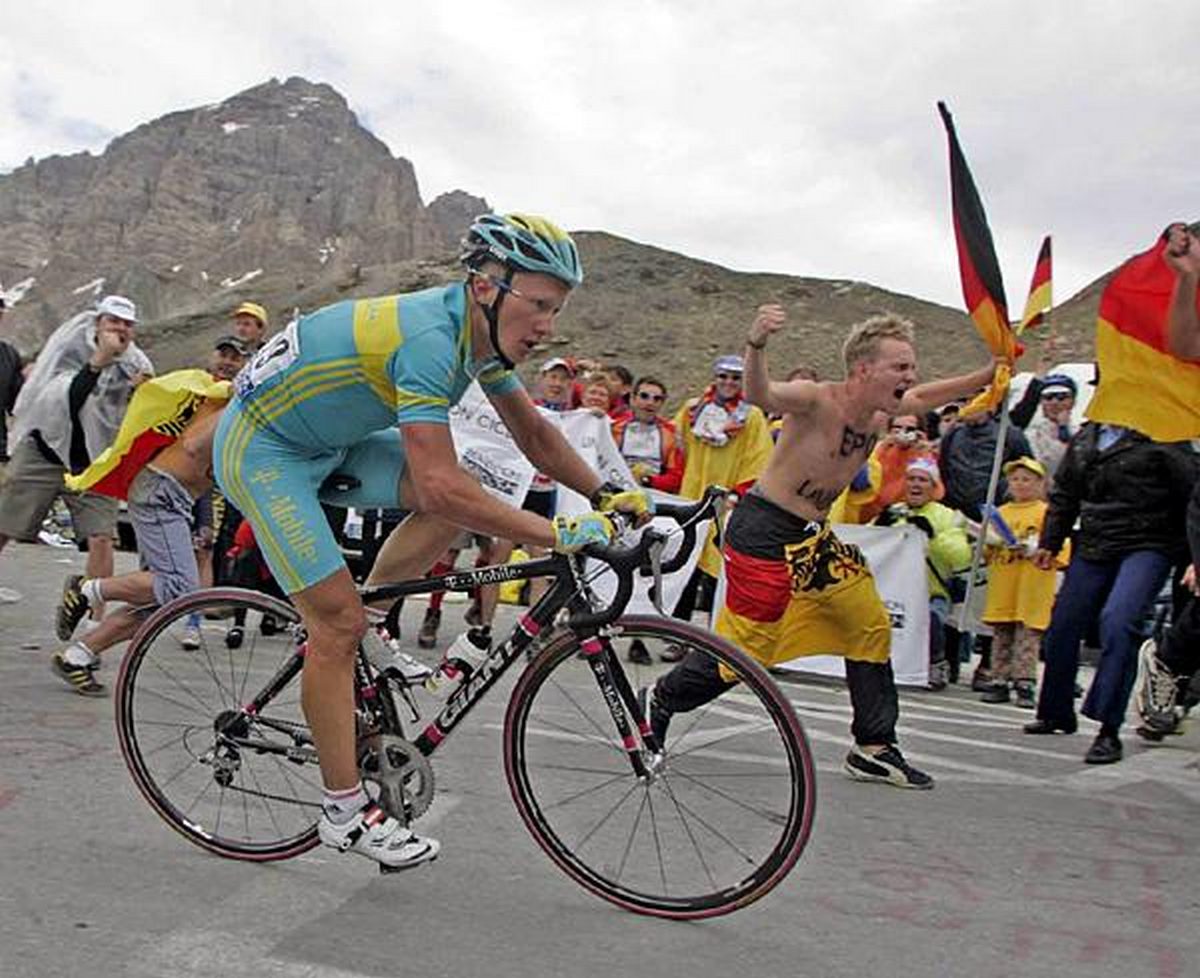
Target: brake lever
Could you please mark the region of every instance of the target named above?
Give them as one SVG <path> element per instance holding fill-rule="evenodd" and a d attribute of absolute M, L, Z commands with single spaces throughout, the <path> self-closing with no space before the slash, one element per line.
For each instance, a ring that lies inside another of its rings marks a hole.
<path fill-rule="evenodd" d="M 649 596 L 653 606 L 660 616 L 666 617 L 667 613 L 663 609 L 661 602 L 662 588 L 662 557 L 666 543 L 666 536 L 660 536 L 650 544 L 648 555 L 653 582 L 649 590 Z"/>

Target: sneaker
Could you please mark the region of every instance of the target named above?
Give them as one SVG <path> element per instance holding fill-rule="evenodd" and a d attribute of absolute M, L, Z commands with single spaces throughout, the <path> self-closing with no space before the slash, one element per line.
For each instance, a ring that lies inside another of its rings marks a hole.
<path fill-rule="evenodd" d="M 1010 689 L 1007 682 L 995 682 L 985 689 L 980 697 L 980 701 L 984 703 L 995 704 L 1005 704 L 1010 702 Z"/>
<path fill-rule="evenodd" d="M 650 665 L 652 662 L 652 658 L 642 639 L 634 639 L 630 644 L 627 654 L 627 660 L 632 663 L 642 665 Z"/>
<path fill-rule="evenodd" d="M 1138 654 L 1138 672 L 1135 702 L 1140 716 L 1144 724 L 1151 729 L 1163 729 L 1174 725 L 1178 695 L 1178 678 L 1161 664 L 1157 657 L 1157 647 L 1153 639 L 1148 639 L 1142 645 Z"/>
<path fill-rule="evenodd" d="M 440 843 L 435 839 L 418 836 L 396 819 L 388 815 L 376 803 L 370 802 L 346 823 L 336 824 L 324 813 L 318 822 L 318 833 L 322 843 L 342 852 L 353 852 L 374 860 L 380 864 L 382 869 L 395 870 L 408 869 L 436 858 L 440 850 Z"/>
<path fill-rule="evenodd" d="M 236 625 L 229 628 L 225 636 L 224 642 L 227 648 L 232 650 L 240 648 L 244 639 L 244 627 Z"/>
<path fill-rule="evenodd" d="M 659 654 L 661 661 L 670 663 L 679 662 L 685 657 L 686 649 L 682 644 L 672 643 L 665 646 Z"/>
<path fill-rule="evenodd" d="M 71 639 L 79 623 L 86 615 L 89 609 L 89 602 L 82 592 L 81 585 L 84 579 L 82 575 L 68 575 L 64 583 L 61 599 L 56 612 L 56 633 L 60 640 L 67 642 Z"/>
<path fill-rule="evenodd" d="M 436 646 L 441 617 L 441 610 L 430 607 L 426 611 L 417 639 L 417 643 L 420 648 L 431 649 Z"/>
<path fill-rule="evenodd" d="M 658 701 L 654 685 L 647 685 L 638 690 L 638 703 L 643 716 L 648 720 L 651 730 L 661 747 L 666 748 L 666 736 L 672 713 Z"/>
<path fill-rule="evenodd" d="M 99 666 L 98 663 L 88 666 L 69 664 L 61 652 L 55 652 L 51 658 L 52 671 L 70 685 L 74 691 L 83 696 L 104 696 L 106 687 L 95 679 L 95 673 Z"/>
<path fill-rule="evenodd" d="M 200 649 L 201 645 L 201 635 L 198 616 L 190 616 L 184 626 L 180 640 L 182 648 L 187 651 L 196 651 Z"/>
<path fill-rule="evenodd" d="M 927 684 L 927 688 L 932 691 L 939 691 L 943 690 L 947 687 L 948 681 L 949 665 L 945 660 L 937 662 L 931 663 L 929 670 L 929 674 Z"/>
<path fill-rule="evenodd" d="M 1035 709 L 1037 700 L 1035 681 L 1027 680 L 1018 680 L 1015 684 L 1015 703 L 1017 707 L 1028 709 Z"/>
<path fill-rule="evenodd" d="M 908 764 L 897 746 L 889 745 L 877 754 L 872 754 L 856 744 L 847 755 L 842 769 L 854 780 L 884 783 L 903 788 L 925 790 L 932 789 L 935 783 L 932 777 Z"/>

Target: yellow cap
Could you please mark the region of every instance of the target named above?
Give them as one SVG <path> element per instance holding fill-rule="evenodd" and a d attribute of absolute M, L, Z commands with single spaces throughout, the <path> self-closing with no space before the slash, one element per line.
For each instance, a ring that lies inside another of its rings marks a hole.
<path fill-rule="evenodd" d="M 240 304 L 230 315 L 233 318 L 239 315 L 246 314 L 258 319 L 261 324 L 265 327 L 269 325 L 269 318 L 267 312 L 264 307 L 259 304 L 247 301 Z"/>
<path fill-rule="evenodd" d="M 1040 477 L 1045 478 L 1047 474 L 1045 466 L 1037 459 L 1027 456 L 1023 456 L 1005 464 L 1002 469 L 1006 475 L 1018 468 L 1024 468 L 1036 474 Z"/>

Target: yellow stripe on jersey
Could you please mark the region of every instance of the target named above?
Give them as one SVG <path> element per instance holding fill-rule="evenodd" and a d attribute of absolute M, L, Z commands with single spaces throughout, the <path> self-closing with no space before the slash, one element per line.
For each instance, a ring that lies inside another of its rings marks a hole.
<path fill-rule="evenodd" d="M 393 295 L 355 301 L 353 308 L 353 329 L 354 341 L 371 388 L 384 403 L 395 408 L 394 387 L 386 369 L 387 360 L 403 340 L 399 320 L 398 296 Z"/>
<path fill-rule="evenodd" d="M 430 395 L 414 393 L 400 388 L 395 388 L 396 409 L 424 406 L 449 407 L 449 399 L 445 397 L 439 397 Z"/>

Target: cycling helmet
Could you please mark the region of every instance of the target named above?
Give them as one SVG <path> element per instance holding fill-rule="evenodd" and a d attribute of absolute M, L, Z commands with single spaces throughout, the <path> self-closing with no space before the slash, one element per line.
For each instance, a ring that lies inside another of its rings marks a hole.
<path fill-rule="evenodd" d="M 460 261 L 473 270 L 489 257 L 513 269 L 551 275 L 573 288 L 581 284 L 584 277 L 576 245 L 568 234 L 546 219 L 526 214 L 487 214 L 476 217 L 463 241 Z"/>
<path fill-rule="evenodd" d="M 489 259 L 500 263 L 506 268 L 503 280 L 493 280 L 500 290 L 491 304 L 482 308 L 488 323 L 491 346 L 505 369 L 513 369 L 514 363 L 502 350 L 499 341 L 499 310 L 517 270 L 545 274 L 558 279 L 572 289 L 583 281 L 582 267 L 576 246 L 568 234 L 546 219 L 531 215 L 515 214 L 504 215 L 484 214 L 475 219 L 462 243 L 460 260 L 473 274 Z"/>

